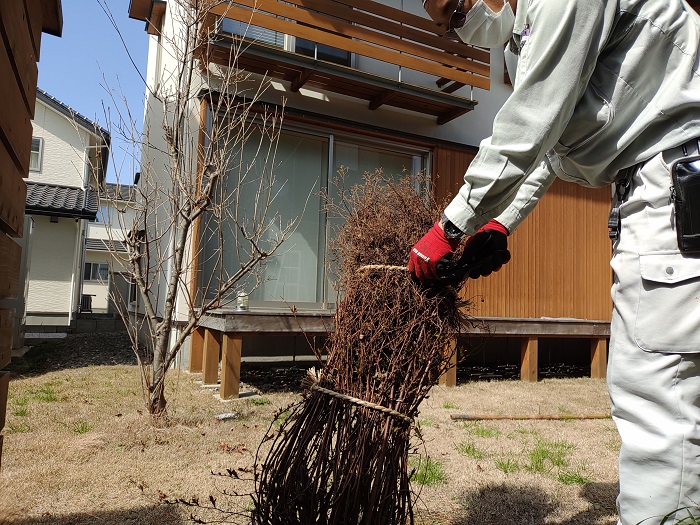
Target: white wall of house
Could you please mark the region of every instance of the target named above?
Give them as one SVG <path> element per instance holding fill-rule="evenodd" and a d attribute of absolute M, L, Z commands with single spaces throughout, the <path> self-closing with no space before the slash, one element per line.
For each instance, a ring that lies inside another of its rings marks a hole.
<path fill-rule="evenodd" d="M 472 98 L 478 101 L 475 110 L 444 125 L 438 126 L 435 117 L 385 106 L 373 111 L 368 110 L 366 101 L 333 93 L 319 92 L 313 89 L 303 89 L 296 93 L 291 92 L 287 83 L 274 80 L 262 98 L 266 102 L 280 105 L 284 101 L 287 108 L 357 123 L 361 125 L 437 139 L 476 146 L 491 133 L 494 117 L 513 89 L 503 82 L 504 63 L 502 50 L 496 49 L 491 52 L 491 90 L 486 90 L 463 87 L 456 94 Z M 169 1 L 161 36 L 150 36 L 147 75 L 148 87 L 144 123 L 144 144 L 152 145 L 143 149 L 141 172 L 152 169 L 161 179 L 163 192 L 168 190 L 170 181 L 167 175 L 168 158 L 163 152 L 168 150 L 163 139 L 162 123 L 164 114 L 161 102 L 148 95 L 154 89 L 175 90 L 175 82 L 180 76 L 174 73 L 178 68 L 177 56 L 170 44 L 179 32 L 177 3 Z M 353 60 L 356 67 L 386 77 L 396 78 L 400 72 L 398 67 L 381 63 L 374 60 L 358 56 Z M 430 88 L 436 89 L 434 77 L 402 68 L 400 75 L 403 81 Z M 384 0 L 385 4 L 424 16 L 420 2 L 409 2 L 405 0 Z M 314 243 L 316 239 L 299 230 L 299 235 L 288 244 L 284 253 L 291 253 L 306 243 Z M 190 129 L 196 139 L 199 112 L 198 101 L 194 100 L 190 109 Z M 169 218 L 167 213 L 150 214 L 151 227 L 156 227 Z M 294 268 L 274 267 L 275 262 L 271 262 L 271 273 L 291 272 Z M 299 296 L 306 297 L 310 285 L 320 286 L 320 283 L 306 282 Z M 272 282 L 264 294 L 269 299 L 278 292 L 270 287 L 280 284 Z M 169 239 L 166 235 L 160 248 L 166 253 Z M 207 79 L 200 77 L 197 81 L 204 87 L 207 83 Z M 162 294 L 165 287 L 161 285 L 159 305 L 163 304 Z M 292 286 L 283 284 L 284 293 L 288 293 Z M 361 165 L 367 169 L 369 161 L 365 158 Z M 186 313 L 182 307 L 180 318 L 186 319 Z M 324 173 L 326 178 L 333 177 L 336 173 Z M 285 168 L 291 171 L 290 163 L 286 161 Z M 166 276 L 164 272 L 160 277 L 162 283 Z M 184 304 L 182 294 L 178 304 Z M 322 253 L 315 254 L 320 260 Z M 294 184 L 301 184 L 296 178 Z"/>
<path fill-rule="evenodd" d="M 85 181 L 85 164 L 87 153 L 91 151 L 85 148 L 90 145 L 90 134 L 84 129 L 76 126 L 67 118 L 37 99 L 33 124 L 33 136 L 43 139 L 43 150 L 41 172 L 30 171 L 29 176 L 30 180 L 42 183 L 78 187 L 87 187 L 89 181 Z"/>
<path fill-rule="evenodd" d="M 93 312 L 97 313 L 102 312 L 107 312 L 108 306 L 109 281 L 110 277 L 108 272 L 106 280 L 87 278 L 83 277 L 83 284 L 82 293 L 92 295 L 92 306 Z M 85 257 L 84 267 L 88 264 L 103 264 L 111 267 L 113 259 L 109 252 L 103 251 L 98 251 L 86 250 Z"/>
<path fill-rule="evenodd" d="M 79 280 L 76 266 L 81 246 L 81 221 L 76 222 L 73 218 L 59 218 L 57 223 L 52 223 L 48 216 L 33 216 L 34 222 L 27 303 L 27 325 L 67 325 L 71 316 L 77 309 L 77 295 Z"/>

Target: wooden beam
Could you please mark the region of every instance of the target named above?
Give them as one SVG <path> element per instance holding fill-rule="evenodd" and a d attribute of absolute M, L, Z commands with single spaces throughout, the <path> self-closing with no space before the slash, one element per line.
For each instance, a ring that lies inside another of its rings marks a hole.
<path fill-rule="evenodd" d="M 375 110 L 388 102 L 396 95 L 396 91 L 386 91 L 373 98 L 369 103 L 368 108 L 371 110 Z"/>
<path fill-rule="evenodd" d="M 439 379 L 439 384 L 440 384 L 446 387 L 456 387 L 457 383 L 457 359 L 456 340 L 453 340 L 447 344 L 445 350 L 446 354 L 449 358 L 450 367 L 448 369 Z"/>
<path fill-rule="evenodd" d="M 205 329 L 202 327 L 195 327 L 192 331 L 190 337 L 190 357 L 188 371 L 191 373 L 202 373 L 203 358 L 204 338 Z"/>
<path fill-rule="evenodd" d="M 21 257 L 21 247 L 4 233 L 0 232 L 0 270 L 0 299 L 13 299 L 17 298 L 19 290 L 19 280 Z"/>
<path fill-rule="evenodd" d="M 10 372 L 0 372 L 0 432 L 4 428 L 6 420 L 6 410 L 8 395 L 9 382 L 10 376 Z"/>
<path fill-rule="evenodd" d="M 538 379 L 538 338 L 536 337 L 521 338 L 521 381 L 536 382 Z"/>
<path fill-rule="evenodd" d="M 14 310 L 6 309 L 2 309 L 0 312 L 0 370 L 10 363 L 13 343 L 13 331 L 15 314 Z"/>
<path fill-rule="evenodd" d="M 342 7 L 346 2 L 319 0 L 285 0 L 290 3 L 307 10 L 325 14 L 336 20 L 342 19 L 355 26 L 360 26 L 398 37 L 402 41 L 406 41 L 441 50 L 452 56 L 477 60 L 486 64 L 490 63 L 490 52 L 470 46 L 458 41 L 443 38 L 434 33 L 442 31 L 436 24 L 429 30 L 417 29 L 425 19 L 390 7 L 389 11 L 383 10 L 383 14 L 376 13 L 370 14 L 374 11 L 382 11 L 383 6 L 373 1 L 361 0 L 363 7 Z M 269 2 L 280 0 L 265 0 L 258 3 L 258 8 L 264 12 Z M 488 66 L 482 66 L 481 73 L 485 76 L 489 76 Z M 405 19 L 400 22 L 392 15 L 401 16 Z M 465 64 L 460 64 L 455 66 L 462 69 Z M 341 29 L 340 34 L 346 34 Z M 442 63 L 443 59 L 437 60 Z M 378 9 L 372 7 L 377 5 Z"/>
<path fill-rule="evenodd" d="M 40 0 L 25 0 L 23 1 L 25 9 L 27 25 L 31 40 L 33 53 L 36 56 L 37 62 L 40 58 L 40 51 L 43 20 L 43 10 Z"/>
<path fill-rule="evenodd" d="M 304 69 L 299 72 L 298 76 L 291 82 L 290 90 L 293 92 L 298 92 L 301 87 L 306 83 L 313 73 L 313 70 L 309 69 Z"/>
<path fill-rule="evenodd" d="M 223 399 L 235 398 L 239 396 L 241 359 L 242 341 L 242 337 L 223 334 L 222 355 L 220 396 Z"/>
<path fill-rule="evenodd" d="M 192 224 L 192 231 L 190 245 L 190 264 L 188 269 L 189 287 L 188 286 L 190 304 L 199 304 L 199 280 L 201 248 L 201 225 L 202 215 L 198 214 Z M 199 125 L 197 149 L 197 169 L 196 192 L 197 197 L 201 196 L 202 186 L 202 182 L 205 160 L 205 147 L 207 136 L 207 132 L 208 100 L 205 98 L 200 101 L 199 116 Z M 199 357 L 199 369 L 196 371 L 201 371 L 201 357 Z"/>
<path fill-rule="evenodd" d="M 607 338 L 595 338 L 590 340 L 591 348 L 591 378 L 603 379 L 606 378 L 607 364 Z"/>
<path fill-rule="evenodd" d="M 444 113 L 437 118 L 435 122 L 439 125 L 442 125 L 459 117 L 465 114 L 471 110 L 467 108 L 457 108 Z"/>
<path fill-rule="evenodd" d="M 202 381 L 204 385 L 218 384 L 218 376 L 219 358 L 221 349 L 221 345 L 219 333 L 205 328 L 203 355 L 203 374 Z"/>

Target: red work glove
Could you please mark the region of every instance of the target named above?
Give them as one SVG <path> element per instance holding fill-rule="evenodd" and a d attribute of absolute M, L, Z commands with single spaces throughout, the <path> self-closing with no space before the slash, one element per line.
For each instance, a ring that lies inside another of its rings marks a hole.
<path fill-rule="evenodd" d="M 443 230 L 437 221 L 432 228 L 415 244 L 410 253 L 408 267 L 412 275 L 422 282 L 434 280 L 438 277 L 437 272 L 436 265 L 440 259 L 453 253 L 459 244 L 459 239 L 450 239 L 446 238 Z"/>

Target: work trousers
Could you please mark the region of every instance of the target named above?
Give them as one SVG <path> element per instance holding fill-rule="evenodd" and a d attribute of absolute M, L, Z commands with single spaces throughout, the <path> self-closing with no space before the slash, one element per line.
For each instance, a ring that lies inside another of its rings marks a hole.
<path fill-rule="evenodd" d="M 615 276 L 611 291 L 614 308 L 612 319 L 607 381 L 612 405 L 612 414 L 621 438 L 619 465 L 620 490 L 617 502 L 621 525 L 659 524 L 665 515 L 683 507 L 691 508 L 678 513 L 668 524 L 687 517 L 689 511 L 698 516 L 700 512 L 700 258 L 680 254 L 676 237 L 673 207 L 670 196 L 672 162 L 684 155 L 681 147 L 660 154 L 644 163 L 632 176 L 630 191 L 621 208 L 621 228 L 619 239 L 615 241 L 611 265 Z M 686 145 L 688 155 L 698 155 L 697 144 L 693 142 Z"/>

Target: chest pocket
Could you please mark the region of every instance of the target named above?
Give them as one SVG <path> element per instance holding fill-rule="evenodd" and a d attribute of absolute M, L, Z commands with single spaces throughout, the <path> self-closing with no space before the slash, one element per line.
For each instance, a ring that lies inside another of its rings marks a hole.
<path fill-rule="evenodd" d="M 656 254 L 640 255 L 640 266 L 641 280 L 634 331 L 634 338 L 640 348 L 648 352 L 700 353 L 700 259 L 687 257 L 677 253 L 672 254 Z"/>

